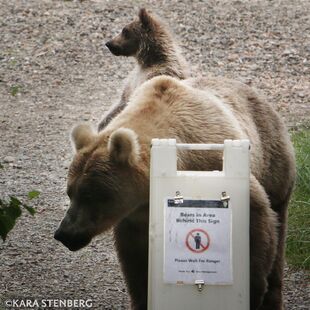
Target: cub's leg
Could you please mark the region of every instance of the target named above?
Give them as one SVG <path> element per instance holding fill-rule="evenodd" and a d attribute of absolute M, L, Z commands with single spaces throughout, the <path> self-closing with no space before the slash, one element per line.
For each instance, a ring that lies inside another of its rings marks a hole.
<path fill-rule="evenodd" d="M 265 191 L 255 177 L 251 175 L 250 182 L 250 305 L 250 309 L 253 310 L 259 309 L 263 301 L 264 296 L 268 288 L 267 278 L 271 271 L 275 259 L 277 243 L 277 221 L 275 212 L 271 208 L 269 200 Z"/>
<path fill-rule="evenodd" d="M 125 87 L 121 97 L 120 102 L 112 106 L 110 109 L 100 122 L 98 126 L 98 132 L 102 131 L 102 130 L 106 128 L 110 122 L 119 114 L 124 110 L 127 105 L 128 102 L 131 94 L 131 89 L 130 85 L 126 85 L 126 87 Z"/>
<path fill-rule="evenodd" d="M 109 111 L 100 122 L 98 126 L 98 132 L 102 131 L 122 110 L 126 107 L 126 103 L 125 102 L 121 102 L 116 105 L 112 107 Z"/>
<path fill-rule="evenodd" d="M 277 207 L 278 213 L 277 211 L 279 221 L 278 230 L 278 241 L 276 258 L 271 272 L 268 278 L 268 291 L 265 296 L 263 304 L 260 310 L 282 310 L 284 306 L 283 303 L 283 297 L 282 293 L 283 289 L 283 275 L 284 265 L 286 232 L 287 220 L 287 209 L 289 201 L 289 196 L 284 204 L 282 204 L 281 209 Z"/>

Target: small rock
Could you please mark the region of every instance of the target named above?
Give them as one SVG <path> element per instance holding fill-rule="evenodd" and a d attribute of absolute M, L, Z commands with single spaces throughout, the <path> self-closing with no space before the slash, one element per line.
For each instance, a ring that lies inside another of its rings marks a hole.
<path fill-rule="evenodd" d="M 304 92 L 300 92 L 296 94 L 301 98 L 304 98 L 305 97 L 305 93 Z"/>
<path fill-rule="evenodd" d="M 5 162 L 3 163 L 13 163 L 15 160 L 16 159 L 12 156 L 6 156 L 3 161 Z"/>
<path fill-rule="evenodd" d="M 254 71 L 259 70 L 259 66 L 255 64 L 249 66 L 250 70 Z"/>
<path fill-rule="evenodd" d="M 282 56 L 286 56 L 293 55 L 297 53 L 295 49 L 285 49 L 282 54 Z"/>
<path fill-rule="evenodd" d="M 22 166 L 19 164 L 11 164 L 11 166 L 15 169 L 22 169 Z"/>
<path fill-rule="evenodd" d="M 229 56 L 228 54 L 227 60 L 231 62 L 235 61 L 239 59 L 239 55 L 237 54 L 230 54 Z"/>

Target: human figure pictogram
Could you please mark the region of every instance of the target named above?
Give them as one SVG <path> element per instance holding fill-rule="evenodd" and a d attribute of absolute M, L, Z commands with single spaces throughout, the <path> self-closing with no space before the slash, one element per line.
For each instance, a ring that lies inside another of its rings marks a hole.
<path fill-rule="evenodd" d="M 199 233 L 197 231 L 197 233 L 194 237 L 195 242 L 196 246 L 196 249 L 200 249 L 201 243 L 201 237 Z"/>
<path fill-rule="evenodd" d="M 187 248 L 191 251 L 195 253 L 201 253 L 205 251 L 209 248 L 210 244 L 210 238 L 208 234 L 205 230 L 198 228 L 194 229 L 193 229 L 187 233 L 185 243 Z"/>

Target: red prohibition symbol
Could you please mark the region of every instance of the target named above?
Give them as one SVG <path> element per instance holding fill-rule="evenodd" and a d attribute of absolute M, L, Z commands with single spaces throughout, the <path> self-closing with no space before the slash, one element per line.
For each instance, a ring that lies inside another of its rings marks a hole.
<path fill-rule="evenodd" d="M 201 229 L 193 229 L 187 234 L 186 239 L 186 245 L 189 250 L 195 253 L 201 253 L 205 251 L 209 248 L 210 244 L 210 238 L 208 234 L 205 230 Z"/>

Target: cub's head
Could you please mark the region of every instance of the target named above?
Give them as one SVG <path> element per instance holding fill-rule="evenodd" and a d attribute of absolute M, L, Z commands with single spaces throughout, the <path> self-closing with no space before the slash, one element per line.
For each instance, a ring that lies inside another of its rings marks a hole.
<path fill-rule="evenodd" d="M 106 45 L 111 52 L 113 54 L 117 56 L 136 56 L 140 49 L 146 48 L 146 46 L 151 42 L 149 42 L 155 35 L 155 33 L 159 31 L 161 27 L 157 20 L 151 15 L 143 8 L 139 12 L 138 18 L 123 28 L 120 34 L 106 43 Z"/>
<path fill-rule="evenodd" d="M 131 129 L 121 128 L 109 134 L 97 134 L 87 125 L 79 125 L 72 130 L 72 140 L 76 154 L 70 167 L 68 176 L 67 193 L 70 199 L 70 206 L 54 236 L 58 240 L 71 250 L 75 251 L 87 245 L 93 237 L 108 229 L 128 215 L 147 198 L 144 189 L 147 182 L 140 166 L 140 148 L 136 134 Z"/>

